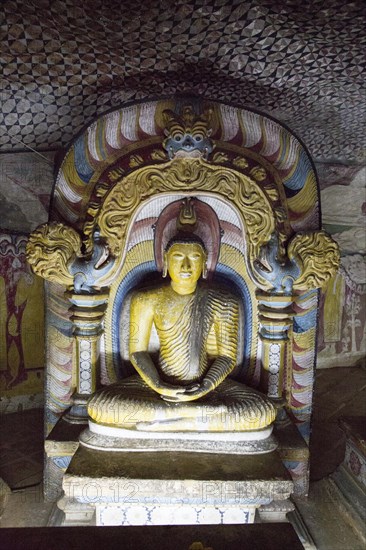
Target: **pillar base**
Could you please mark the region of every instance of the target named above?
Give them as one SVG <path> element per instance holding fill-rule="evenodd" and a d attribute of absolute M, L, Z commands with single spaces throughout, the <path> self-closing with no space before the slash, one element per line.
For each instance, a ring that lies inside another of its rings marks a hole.
<path fill-rule="evenodd" d="M 74 393 L 72 397 L 73 403 L 70 409 L 66 413 L 63 417 L 67 422 L 74 424 L 88 424 L 87 404 L 88 398 L 89 400 L 90 395 L 85 395 L 77 393 Z"/>

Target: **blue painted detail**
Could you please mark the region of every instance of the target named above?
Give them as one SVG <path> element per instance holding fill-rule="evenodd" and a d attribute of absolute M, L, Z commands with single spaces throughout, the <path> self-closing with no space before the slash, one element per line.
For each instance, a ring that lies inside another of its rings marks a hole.
<path fill-rule="evenodd" d="M 284 264 L 279 262 L 279 241 L 278 236 L 274 233 L 267 244 L 262 247 L 261 253 L 263 260 L 255 260 L 255 268 L 258 273 L 272 285 L 271 293 L 278 293 L 287 295 L 291 295 L 294 281 L 297 279 L 300 273 L 300 268 L 296 260 L 287 258 Z M 271 270 L 263 265 L 264 258 L 269 265 Z"/>
<path fill-rule="evenodd" d="M 94 287 L 98 287 L 98 280 L 109 272 L 112 268 L 115 262 L 115 258 L 109 256 L 100 267 L 96 268 L 101 258 L 105 255 L 106 247 L 104 240 L 100 236 L 100 231 L 94 231 L 93 238 L 93 250 L 91 258 L 87 260 L 83 258 L 76 258 L 69 266 L 69 272 L 73 275 L 74 281 L 74 290 L 76 294 L 92 294 L 94 292 Z"/>
<path fill-rule="evenodd" d="M 69 465 L 71 461 L 71 456 L 62 456 L 58 457 L 53 457 L 53 461 L 59 468 L 66 469 Z"/>
<path fill-rule="evenodd" d="M 81 418 L 83 417 L 87 418 L 87 413 L 85 405 L 74 405 L 76 404 L 72 405 L 71 410 L 72 414 L 76 416 Z"/>
<path fill-rule="evenodd" d="M 307 331 L 312 328 L 316 327 L 317 319 L 317 309 L 315 308 L 303 315 L 295 315 L 293 325 L 293 329 L 295 333 L 302 333 Z"/>
<path fill-rule="evenodd" d="M 304 150 L 300 151 L 299 159 L 294 172 L 290 178 L 282 180 L 286 191 L 288 189 L 298 192 L 302 189 L 309 173 L 313 170 L 310 162 Z"/>
<path fill-rule="evenodd" d="M 290 470 L 294 469 L 299 465 L 300 461 L 296 461 L 284 460 L 282 461 L 286 468 Z"/>
<path fill-rule="evenodd" d="M 46 406 L 45 411 L 45 422 L 46 424 L 54 426 L 57 422 L 59 420 L 59 416 L 57 415 L 52 411 L 48 408 Z"/>
<path fill-rule="evenodd" d="M 305 301 L 306 300 L 314 296 L 317 296 L 318 292 L 318 290 L 316 289 L 311 289 L 301 294 L 301 301 L 300 303 Z"/>
<path fill-rule="evenodd" d="M 300 433 L 305 440 L 305 441 L 309 441 L 310 436 L 311 434 L 310 427 L 310 423 L 308 422 L 303 422 L 305 423 L 300 424 L 297 426 L 299 430 Z"/>
<path fill-rule="evenodd" d="M 208 154 L 212 152 L 213 148 L 212 141 L 207 137 L 202 138 L 201 136 L 197 137 L 190 133 L 185 133 L 177 138 L 173 136 L 170 137 L 165 140 L 163 146 L 167 151 L 170 159 L 174 158 L 177 152 L 182 151 L 189 154 L 195 151 L 201 152 L 203 157 L 207 158 Z"/>
<path fill-rule="evenodd" d="M 312 411 L 312 405 L 310 404 L 306 405 L 303 405 L 300 412 L 299 410 L 296 415 L 296 416 L 300 426 L 307 422 Z"/>
<path fill-rule="evenodd" d="M 84 134 L 75 141 L 74 146 L 74 150 L 75 166 L 77 170 L 79 176 L 84 183 L 88 183 L 90 179 L 94 172 L 94 168 L 90 164 L 87 158 L 86 153 L 86 147 L 85 140 L 87 139 Z"/>

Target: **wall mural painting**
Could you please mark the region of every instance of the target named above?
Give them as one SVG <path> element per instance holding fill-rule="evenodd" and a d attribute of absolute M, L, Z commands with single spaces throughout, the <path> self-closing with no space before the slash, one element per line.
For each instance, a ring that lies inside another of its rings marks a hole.
<path fill-rule="evenodd" d="M 365 304 L 366 284 L 366 244 L 365 233 L 366 199 L 364 184 L 366 177 L 366 168 L 338 165 L 320 165 L 318 166 L 321 188 L 323 226 L 339 245 L 342 257 L 340 270 L 329 282 L 321 300 L 318 366 L 323 367 L 346 366 L 364 363 L 366 349 L 366 308 Z"/>
<path fill-rule="evenodd" d="M 5 402 L 7 398 L 21 395 L 38 394 L 43 391 L 44 350 L 44 305 L 43 280 L 32 273 L 25 259 L 25 246 L 28 238 L 24 235 L 1 232 L 0 237 L 0 390 Z"/>

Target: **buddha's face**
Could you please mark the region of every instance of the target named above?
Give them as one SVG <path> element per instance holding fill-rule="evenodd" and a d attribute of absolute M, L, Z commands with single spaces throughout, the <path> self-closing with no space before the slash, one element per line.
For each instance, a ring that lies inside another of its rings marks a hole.
<path fill-rule="evenodd" d="M 196 243 L 174 243 L 169 249 L 166 255 L 166 259 L 168 272 L 172 281 L 175 283 L 191 285 L 196 283 L 201 276 L 206 259 L 206 254 L 200 244 Z"/>

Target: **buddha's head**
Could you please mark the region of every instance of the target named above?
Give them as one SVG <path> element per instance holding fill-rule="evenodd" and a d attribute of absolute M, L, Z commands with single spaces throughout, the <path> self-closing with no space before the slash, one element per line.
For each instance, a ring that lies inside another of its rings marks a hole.
<path fill-rule="evenodd" d="M 164 252 L 164 259 L 163 276 L 166 276 L 168 272 L 172 282 L 182 286 L 195 286 L 200 277 L 206 278 L 207 267 L 206 269 L 207 254 L 205 247 L 201 239 L 195 235 L 177 236 L 170 240 Z"/>

